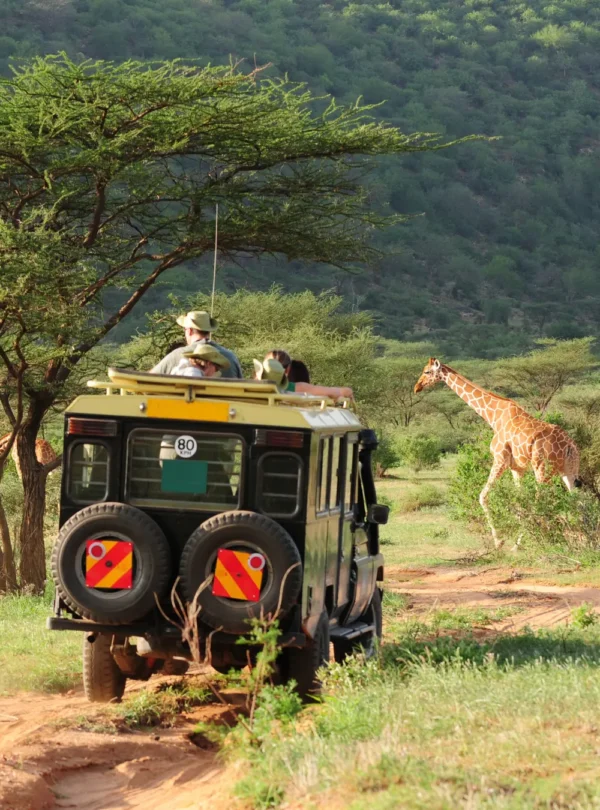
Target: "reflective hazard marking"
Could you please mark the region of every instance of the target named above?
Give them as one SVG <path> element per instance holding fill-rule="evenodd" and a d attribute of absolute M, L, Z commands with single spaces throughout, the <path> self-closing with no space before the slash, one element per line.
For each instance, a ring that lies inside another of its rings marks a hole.
<path fill-rule="evenodd" d="M 119 589 L 131 589 L 133 584 L 132 578 L 133 560 L 133 543 L 126 541 L 104 540 L 88 540 L 86 544 L 86 586 L 96 588 Z"/>
<path fill-rule="evenodd" d="M 220 549 L 218 552 L 212 591 L 214 595 L 240 600 L 256 602 L 260 600 L 260 590 L 262 582 L 265 559 L 262 554 L 254 553 L 238 552 L 227 549 Z"/>

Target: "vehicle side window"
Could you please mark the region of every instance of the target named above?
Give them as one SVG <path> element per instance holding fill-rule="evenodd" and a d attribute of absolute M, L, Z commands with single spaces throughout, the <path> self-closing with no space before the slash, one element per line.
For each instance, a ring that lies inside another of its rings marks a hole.
<path fill-rule="evenodd" d="M 80 503 L 93 503 L 104 500 L 108 495 L 109 472 L 109 454 L 108 449 L 104 444 L 88 442 L 78 442 L 71 446 L 69 456 L 69 470 L 67 488 L 69 497 Z"/>
<path fill-rule="evenodd" d="M 329 506 L 330 488 L 330 464 L 331 460 L 330 453 L 330 444 L 331 440 L 328 436 L 320 440 L 319 452 L 318 473 L 317 508 L 317 512 L 324 512 L 328 510 Z"/>
<path fill-rule="evenodd" d="M 331 440 L 331 490 L 330 505 L 333 510 L 339 511 L 342 497 L 342 490 L 340 478 L 340 457 L 341 437 L 338 436 Z"/>
<path fill-rule="evenodd" d="M 266 514 L 275 517 L 292 517 L 298 512 L 301 500 L 302 468 L 302 460 L 294 454 L 280 453 L 270 453 L 261 457 L 258 464 L 257 489 L 257 507 Z"/>
<path fill-rule="evenodd" d="M 358 457 L 358 443 L 348 443 L 347 452 L 347 461 L 345 475 L 344 510 L 347 514 L 352 511 L 356 498 L 356 488 Z"/>

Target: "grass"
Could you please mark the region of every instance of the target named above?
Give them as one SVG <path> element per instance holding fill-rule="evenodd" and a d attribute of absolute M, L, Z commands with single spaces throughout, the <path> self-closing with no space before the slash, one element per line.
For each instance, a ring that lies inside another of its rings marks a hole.
<path fill-rule="evenodd" d="M 79 633 L 65 632 L 52 632 L 45 629 L 45 621 L 52 611 L 52 600 L 49 594 L 43 597 L 27 596 L 0 596 L 0 695 L 14 694 L 17 689 L 27 691 L 60 692 L 67 691 L 81 682 L 81 638 Z"/>
<path fill-rule="evenodd" d="M 597 708 L 600 697 L 600 633 L 596 630 L 577 631 L 573 629 L 503 638 L 501 643 L 478 643 L 445 637 L 428 644 L 414 641 L 409 635 L 386 647 L 381 660 L 357 661 L 345 667 L 331 666 L 326 675 L 328 693 L 320 706 L 287 732 L 274 724 L 271 736 L 259 750 L 244 752 L 250 771 L 238 786 L 238 793 L 254 807 L 276 806 L 281 801 L 308 807 L 312 803 L 361 810 L 365 808 L 544 808 L 598 807 L 600 788 L 596 780 L 598 743 Z"/>
<path fill-rule="evenodd" d="M 478 554 L 484 549 L 485 539 L 475 532 L 448 517 L 444 502 L 449 479 L 455 465 L 455 457 L 444 457 L 439 468 L 423 471 L 417 474 L 408 468 L 402 467 L 392 470 L 390 476 L 377 482 L 377 491 L 394 504 L 389 522 L 381 531 L 381 539 L 387 565 L 399 565 L 415 567 L 427 565 L 451 565 L 453 561 L 468 554 Z"/>

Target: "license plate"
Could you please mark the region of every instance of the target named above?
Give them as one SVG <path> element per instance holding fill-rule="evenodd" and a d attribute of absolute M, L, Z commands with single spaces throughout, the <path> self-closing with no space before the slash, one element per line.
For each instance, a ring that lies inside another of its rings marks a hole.
<path fill-rule="evenodd" d="M 86 586 L 92 588 L 115 589 L 131 589 L 133 584 L 133 542 L 107 539 L 95 540 L 87 540 L 86 547 Z"/>
<path fill-rule="evenodd" d="M 254 602 L 259 602 L 265 562 L 265 557 L 259 553 L 251 553 L 235 551 L 228 549 L 219 549 L 217 559 L 212 590 L 213 595 L 239 600 Z"/>

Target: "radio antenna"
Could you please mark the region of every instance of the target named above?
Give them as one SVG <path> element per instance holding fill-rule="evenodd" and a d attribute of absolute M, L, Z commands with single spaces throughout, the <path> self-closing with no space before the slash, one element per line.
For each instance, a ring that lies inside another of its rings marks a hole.
<path fill-rule="evenodd" d="M 212 319 L 214 311 L 214 307 L 216 284 L 217 267 L 218 245 L 218 228 L 219 206 L 217 202 L 215 210 L 215 228 L 214 251 L 213 276 L 211 304 L 211 310 L 210 314 Z"/>

